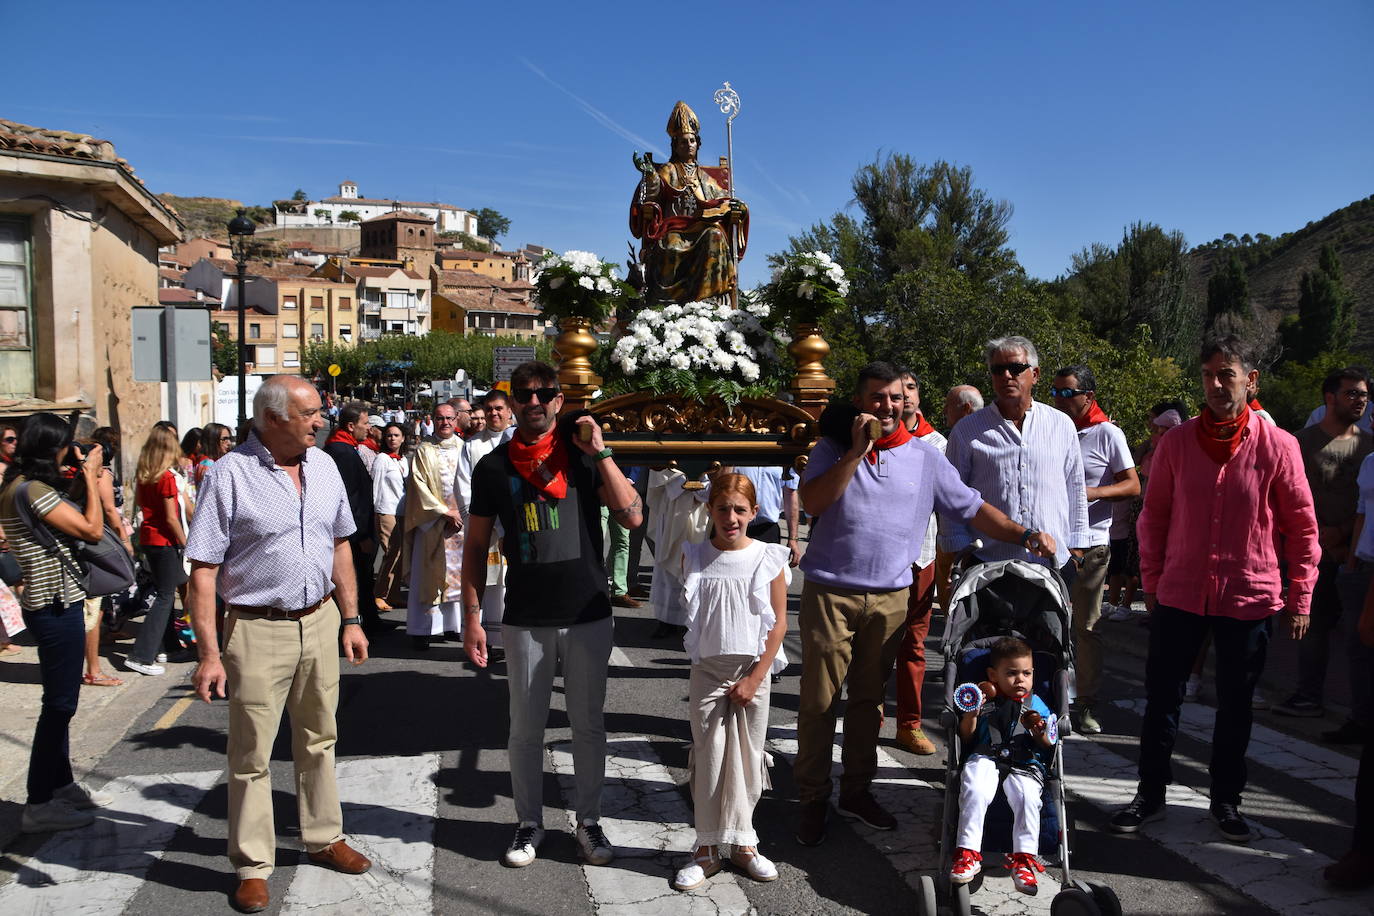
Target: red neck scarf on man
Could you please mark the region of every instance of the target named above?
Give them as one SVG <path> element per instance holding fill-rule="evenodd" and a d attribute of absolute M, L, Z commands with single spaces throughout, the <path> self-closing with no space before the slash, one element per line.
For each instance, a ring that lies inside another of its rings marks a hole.
<path fill-rule="evenodd" d="M 1235 454 L 1244 438 L 1244 433 L 1253 411 L 1247 405 L 1237 418 L 1225 421 L 1217 420 L 1209 409 L 1204 408 L 1199 417 L 1198 435 L 1200 444 L 1207 455 L 1219 464 L 1223 465 Z"/>
<path fill-rule="evenodd" d="M 1256 397 L 1249 398 L 1248 406 L 1251 411 L 1259 412 L 1264 410 L 1261 404 Z"/>
<path fill-rule="evenodd" d="M 380 444 L 369 436 L 364 438 L 359 444 L 360 447 L 364 447 L 379 453 L 382 451 Z"/>
<path fill-rule="evenodd" d="M 1110 422 L 1110 418 L 1103 410 L 1095 399 L 1089 402 L 1089 408 L 1079 417 L 1074 420 L 1076 428 L 1081 431 L 1097 424 Z"/>
<path fill-rule="evenodd" d="M 567 451 L 562 439 L 551 430 L 535 442 L 528 445 L 518 436 L 511 438 L 508 444 L 508 454 L 513 465 L 522 478 L 538 491 L 558 499 L 566 498 L 568 485 L 567 474 L 569 463 Z"/>
<path fill-rule="evenodd" d="M 936 431 L 932 424 L 928 422 L 922 413 L 918 412 L 916 415 L 916 425 L 911 428 L 912 435 L 916 438 L 920 439 L 929 434 Z"/>
<path fill-rule="evenodd" d="M 874 441 L 872 449 L 867 453 L 866 457 L 869 463 L 875 465 L 877 464 L 879 451 L 894 448 L 904 444 L 913 438 L 913 433 L 902 423 L 898 422 L 893 432 L 887 434 Z"/>
<path fill-rule="evenodd" d="M 337 442 L 341 442 L 347 444 L 356 448 L 360 444 L 355 436 L 345 428 L 340 427 L 334 431 L 328 439 L 326 444 L 331 444 Z"/>

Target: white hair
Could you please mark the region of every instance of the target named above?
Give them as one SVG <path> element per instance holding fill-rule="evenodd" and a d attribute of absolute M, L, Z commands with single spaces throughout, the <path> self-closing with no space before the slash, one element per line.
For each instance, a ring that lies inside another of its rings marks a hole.
<path fill-rule="evenodd" d="M 1039 356 L 1034 344 L 1027 337 L 1012 335 L 994 339 L 988 342 L 985 349 L 985 362 L 990 366 L 997 353 L 1007 351 L 1020 351 L 1024 352 L 1027 363 L 1033 367 L 1039 367 Z"/>
<path fill-rule="evenodd" d="M 982 409 L 984 405 L 983 399 L 979 390 L 971 386 L 961 386 L 954 392 L 957 403 L 970 406 L 974 410 Z"/>
<path fill-rule="evenodd" d="M 269 413 L 281 420 L 291 419 L 289 410 L 293 387 L 298 383 L 305 383 L 301 377 L 292 375 L 278 374 L 266 378 L 253 397 L 253 428 L 262 433 Z"/>

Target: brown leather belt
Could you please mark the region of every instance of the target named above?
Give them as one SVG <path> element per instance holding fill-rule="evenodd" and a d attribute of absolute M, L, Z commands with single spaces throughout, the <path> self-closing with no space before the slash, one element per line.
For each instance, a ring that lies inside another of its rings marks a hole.
<path fill-rule="evenodd" d="M 287 610 L 271 607 L 261 607 L 229 604 L 227 608 L 227 612 L 242 616 L 247 615 L 274 620 L 298 620 L 314 613 L 333 596 L 328 595 L 311 606 L 295 610 Z"/>

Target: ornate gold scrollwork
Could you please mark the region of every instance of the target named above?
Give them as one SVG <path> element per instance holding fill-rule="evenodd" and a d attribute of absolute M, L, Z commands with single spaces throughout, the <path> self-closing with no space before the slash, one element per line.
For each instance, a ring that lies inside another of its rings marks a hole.
<path fill-rule="evenodd" d="M 791 443 L 808 444 L 817 434 L 815 420 L 806 412 L 787 402 L 770 398 L 744 398 L 732 408 L 716 399 L 705 403 L 675 395 L 634 392 L 592 405 L 591 410 L 601 424 L 604 433 L 653 436 L 672 435 L 704 436 L 716 434 L 783 437 Z"/>

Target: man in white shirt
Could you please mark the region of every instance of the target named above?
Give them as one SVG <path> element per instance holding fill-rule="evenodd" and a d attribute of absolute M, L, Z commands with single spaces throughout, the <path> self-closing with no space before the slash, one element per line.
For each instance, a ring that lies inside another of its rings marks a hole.
<path fill-rule="evenodd" d="M 1125 434 L 1110 420 L 1096 400 L 1095 379 L 1089 367 L 1077 364 L 1057 370 L 1050 392 L 1057 408 L 1072 420 L 1076 428 L 1082 460 L 1088 509 L 1089 534 L 1071 587 L 1072 617 L 1076 659 L 1077 706 L 1080 732 L 1093 735 L 1102 731 L 1094 712 L 1102 665 L 1102 639 L 1094 630 L 1102 609 L 1102 594 L 1110 558 L 1110 534 L 1113 504 L 1134 498 L 1140 491 L 1139 480 Z"/>
<path fill-rule="evenodd" d="M 984 499 L 1031 532 L 1026 541 L 1041 531 L 1051 534 L 1057 548 L 1051 565 L 1065 572 L 1071 557 L 1079 558 L 1088 540 L 1088 515 L 1082 459 L 1073 422 L 1060 412 L 1033 399 L 1033 390 L 1040 377 L 1038 353 L 1031 341 L 1018 335 L 991 340 L 985 350 L 995 395 L 994 402 L 960 420 L 951 431 L 945 455 L 965 483 L 980 493 Z M 1013 559 L 1043 562 L 1023 546 L 988 540 L 975 556 L 984 561 Z M 948 528 L 948 549 L 959 552 L 974 539 L 967 525 L 951 524 Z"/>
<path fill-rule="evenodd" d="M 918 560 L 913 570 L 913 584 L 909 593 L 906 618 L 896 660 L 897 725 L 896 742 L 916 755 L 934 755 L 936 747 L 923 732 L 921 696 L 926 668 L 925 647 L 936 588 L 937 568 L 936 562 L 937 516 L 932 511 L 927 523 Z M 920 399 L 920 381 L 910 369 L 903 369 L 900 378 L 904 399 L 901 420 L 916 438 L 945 453 L 947 441 L 922 415 Z"/>
<path fill-rule="evenodd" d="M 474 434 L 463 443 L 454 482 L 454 490 L 465 525 L 473 497 L 472 486 L 473 471 L 480 460 L 512 437 L 516 432 L 508 396 L 502 391 L 493 389 L 484 396 L 481 403 L 486 421 L 483 429 Z M 501 531 L 499 524 L 494 528 L 487 554 L 488 560 L 486 586 L 482 601 L 484 626 L 491 630 L 494 644 L 499 646 L 500 625 L 504 604 L 505 560 L 499 548 Z"/>

